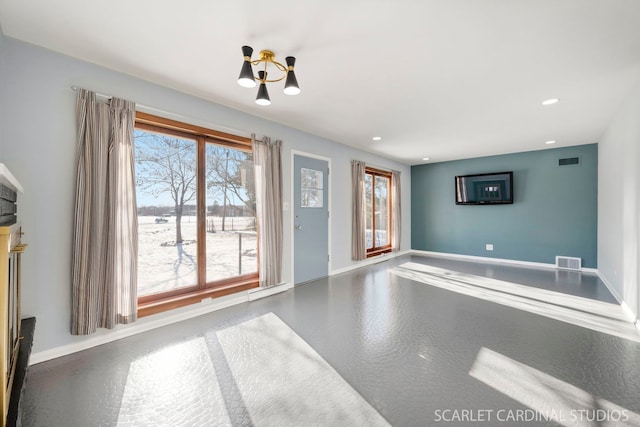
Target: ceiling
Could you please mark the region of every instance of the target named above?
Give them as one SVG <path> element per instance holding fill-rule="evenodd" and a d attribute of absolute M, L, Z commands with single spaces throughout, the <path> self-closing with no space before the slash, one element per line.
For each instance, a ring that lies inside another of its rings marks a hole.
<path fill-rule="evenodd" d="M 321 2 L 293 0 L 250 1 L 172 0 L 0 0 L 0 25 L 5 35 L 141 78 L 332 140 L 409 164 L 433 162 L 597 142 L 630 89 L 640 82 L 640 0 L 325 0 Z M 253 103 L 258 89 L 246 89 L 236 84 L 242 61 L 241 46 L 247 44 L 258 50 L 272 49 L 280 62 L 288 55 L 297 57 L 296 72 L 302 92 L 299 96 L 284 96 L 281 82 L 268 85 L 272 104 L 264 108 Z M 558 97 L 558 104 L 542 107 L 541 101 Z M 544 145 L 547 140 L 557 140 L 555 145 Z"/>

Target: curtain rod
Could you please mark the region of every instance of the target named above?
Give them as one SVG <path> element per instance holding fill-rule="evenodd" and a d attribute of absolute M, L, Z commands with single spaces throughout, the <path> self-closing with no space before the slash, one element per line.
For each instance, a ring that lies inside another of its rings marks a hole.
<path fill-rule="evenodd" d="M 137 103 L 136 101 L 132 101 L 136 104 L 136 109 L 139 108 L 153 114 L 157 114 L 171 117 L 172 118 L 187 122 L 193 122 L 194 119 L 183 115 L 149 106 Z M 211 123 L 205 120 L 206 121 L 201 121 L 201 125 L 221 131 L 235 134 L 244 137 L 250 137 L 250 133 L 240 130 L 227 127 L 222 125 Z M 110 99 L 115 96 L 92 91 L 98 97 L 105 99 Z M 91 90 L 75 86 L 71 86 L 71 89 L 76 92 L 80 89 Z"/>
<path fill-rule="evenodd" d="M 362 162 L 364 162 L 366 166 L 370 166 L 373 168 L 374 168 L 389 172 L 396 172 L 400 173 L 402 172 L 394 169 L 390 169 L 389 167 L 386 167 L 374 164 L 369 163 L 365 161 Z M 361 160 L 352 158 L 352 160 L 363 161 Z"/>
<path fill-rule="evenodd" d="M 77 92 L 78 90 L 82 89 L 93 92 L 97 97 L 106 99 L 110 99 L 116 96 L 101 93 L 82 88 L 75 86 L 71 86 L 72 90 Z M 162 111 L 140 104 L 136 103 L 136 107 L 140 107 L 144 109 L 148 109 L 153 110 L 160 112 Z M 167 114 L 173 114 L 168 112 L 163 112 Z"/>

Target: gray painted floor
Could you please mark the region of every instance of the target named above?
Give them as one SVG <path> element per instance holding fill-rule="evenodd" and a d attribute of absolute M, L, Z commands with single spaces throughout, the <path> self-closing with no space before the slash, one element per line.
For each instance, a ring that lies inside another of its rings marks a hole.
<path fill-rule="evenodd" d="M 469 425 L 640 425 L 640 343 L 402 278 L 393 273 L 393 267 L 410 261 L 610 302 L 615 301 L 596 276 L 556 274 L 555 270 L 538 270 L 411 256 L 405 256 L 304 285 L 284 293 L 212 313 L 30 367 L 22 405 L 24 426 L 68 426 L 159 425 L 207 426 L 215 424 L 200 413 L 193 413 L 179 401 L 165 406 L 155 421 L 117 419 L 124 405 L 134 404 L 123 397 L 132 366 L 150 354 L 204 337 L 214 372 L 228 373 L 228 367 L 210 334 L 272 311 L 341 375 L 372 406 L 393 426 Z M 235 425 L 261 425 L 249 415 L 232 404 L 227 409 Z M 208 397 L 210 384 L 196 380 L 185 386 L 185 393 Z M 141 399 L 153 388 L 172 387 L 151 378 L 135 385 Z M 221 391 L 243 405 L 231 380 L 227 388 L 222 380 Z M 543 412 L 550 421 L 538 416 L 529 422 L 533 408 Z M 199 360 L 176 352 L 174 361 Z M 571 412 L 578 405 L 586 412 Z M 193 371 L 204 368 L 194 362 Z M 596 415 L 605 420 L 590 422 Z M 613 421 L 627 418 L 626 424 Z"/>
<path fill-rule="evenodd" d="M 447 258 L 414 256 L 411 260 L 417 262 L 464 273 L 486 277 L 568 294 L 610 303 L 618 303 L 604 283 L 597 275 L 566 270 L 554 269 L 537 269 L 505 264 L 493 264 L 456 260 Z"/>

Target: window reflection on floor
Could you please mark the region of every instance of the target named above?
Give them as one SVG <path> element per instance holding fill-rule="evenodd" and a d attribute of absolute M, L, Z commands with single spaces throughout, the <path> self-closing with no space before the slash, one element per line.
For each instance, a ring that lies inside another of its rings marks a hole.
<path fill-rule="evenodd" d="M 409 262 L 391 269 L 392 274 L 422 283 L 500 304 L 587 328 L 634 341 L 640 343 L 640 333 L 636 327 L 628 318 L 619 305 L 589 299 L 533 287 L 448 270 L 417 263 Z"/>
<path fill-rule="evenodd" d="M 564 426 L 640 426 L 640 415 L 611 402 L 593 395 L 577 387 L 499 353 L 483 347 L 479 352 L 470 370 L 469 375 L 531 409 L 529 412 L 512 410 L 492 413 L 493 419 L 499 421 L 503 420 L 513 421 L 507 418 L 521 417 L 521 421 L 533 420 L 540 421 L 552 421 Z"/>

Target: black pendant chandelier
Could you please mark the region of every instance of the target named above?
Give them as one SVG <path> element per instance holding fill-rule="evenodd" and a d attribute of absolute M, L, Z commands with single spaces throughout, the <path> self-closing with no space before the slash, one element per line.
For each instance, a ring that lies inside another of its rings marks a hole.
<path fill-rule="evenodd" d="M 267 89 L 266 83 L 278 82 L 286 78 L 284 90 L 284 93 L 288 95 L 298 95 L 300 91 L 294 71 L 295 58 L 290 56 L 285 58 L 287 66 L 275 61 L 273 52 L 268 50 L 262 50 L 259 54 L 259 59 L 255 60 L 250 59 L 254 50 L 248 46 L 243 46 L 242 49 L 244 60 L 238 80 L 239 85 L 245 87 L 256 87 L 256 81 L 260 83 L 256 100 L 257 105 L 268 105 L 271 103 Z M 276 79 L 267 79 L 268 71 L 267 69 L 270 65 L 278 71 L 285 74 Z M 254 76 L 252 65 L 258 65 L 263 63 L 265 69 L 258 71 L 258 76 Z"/>

